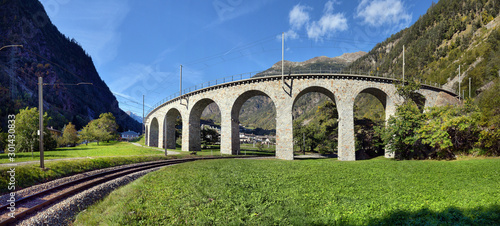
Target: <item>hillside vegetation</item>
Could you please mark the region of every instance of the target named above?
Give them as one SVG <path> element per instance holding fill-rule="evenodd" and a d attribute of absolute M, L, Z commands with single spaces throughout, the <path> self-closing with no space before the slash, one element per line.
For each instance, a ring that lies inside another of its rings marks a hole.
<path fill-rule="evenodd" d="M 118 107 L 118 102 L 97 72 L 92 60 L 75 39 L 71 39 L 60 33 L 58 29 L 52 24 L 41 3 L 37 0 L 16 0 L 14 1 L 0 1 L 0 46 L 11 45 L 23 45 L 23 48 L 6 48 L 0 51 L 0 119 L 2 131 L 6 131 L 7 125 L 6 121 L 9 114 L 17 114 L 19 110 L 28 107 L 34 107 L 38 105 L 38 76 L 43 76 L 44 82 L 44 109 L 51 119 L 47 125 L 59 130 L 70 121 L 79 129 L 91 120 L 96 118 L 102 113 L 111 112 L 116 118 L 120 131 L 127 130 L 141 131 L 141 124 L 132 119 Z M 92 83 L 92 85 L 73 85 L 81 82 Z"/>
<path fill-rule="evenodd" d="M 459 65 L 461 65 L 462 81 L 460 90 L 468 90 L 468 79 L 471 78 L 472 90 L 471 96 L 475 97 L 479 92 L 482 86 L 500 76 L 500 51 L 498 51 L 498 45 L 500 38 L 500 2 L 496 0 L 441 0 L 430 7 L 425 15 L 421 16 L 412 26 L 393 35 L 383 42 L 378 44 L 366 55 L 351 64 L 348 68 L 359 69 L 373 73 L 380 72 L 402 76 L 402 58 L 403 46 L 405 46 L 405 76 L 419 80 L 425 80 L 442 84 L 448 83 L 447 87 L 458 93 L 458 81 Z"/>

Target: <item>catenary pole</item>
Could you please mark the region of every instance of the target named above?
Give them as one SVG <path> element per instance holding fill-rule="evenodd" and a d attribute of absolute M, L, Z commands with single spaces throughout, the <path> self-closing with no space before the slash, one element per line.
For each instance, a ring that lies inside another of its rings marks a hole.
<path fill-rule="evenodd" d="M 40 168 L 44 169 L 44 160 L 43 134 L 43 77 L 41 76 L 38 77 L 39 98 L 39 141 L 40 161 Z"/>
<path fill-rule="evenodd" d="M 460 93 L 461 95 L 460 91 L 460 87 L 462 83 L 462 79 L 460 79 L 460 65 L 458 65 L 458 100 L 460 100 Z"/>
<path fill-rule="evenodd" d="M 404 87 L 405 79 L 405 47 L 403 44 L 403 85 Z"/>
<path fill-rule="evenodd" d="M 142 134 L 145 135 L 145 121 L 144 119 L 145 109 L 144 105 L 145 107 L 145 95 L 143 95 L 143 112 L 142 117 L 143 115 L 142 120 Z"/>
<path fill-rule="evenodd" d="M 469 100 L 471 97 L 471 79 L 469 76 Z"/>
<path fill-rule="evenodd" d="M 284 85 L 284 32 L 282 32 L 282 71 L 281 69 L 282 73 L 282 85 Z"/>
<path fill-rule="evenodd" d="M 180 96 L 182 96 L 182 67 L 184 66 L 180 65 Z"/>

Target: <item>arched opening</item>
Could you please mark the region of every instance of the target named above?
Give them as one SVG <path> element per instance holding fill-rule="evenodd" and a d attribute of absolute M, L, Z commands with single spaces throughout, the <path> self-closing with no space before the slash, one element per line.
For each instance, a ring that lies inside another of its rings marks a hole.
<path fill-rule="evenodd" d="M 220 150 L 221 127 L 220 124 L 221 120 L 220 115 L 220 110 L 217 104 L 213 100 L 209 99 L 202 99 L 195 104 L 192 109 L 189 116 L 189 127 L 190 131 L 189 144 L 189 149 L 193 154 L 197 152 L 208 153 L 212 155 L 217 154 Z"/>
<path fill-rule="evenodd" d="M 410 99 L 416 104 L 419 109 L 421 113 L 423 112 L 426 104 L 426 100 L 425 96 L 420 93 L 416 93 L 416 92 L 411 94 Z"/>
<path fill-rule="evenodd" d="M 269 96 L 263 92 L 253 90 L 255 91 L 248 91 L 239 96 L 235 102 L 231 110 L 231 124 L 232 154 L 236 155 L 255 154 L 260 155 L 275 156 L 276 152 L 276 109 L 275 105 Z"/>
<path fill-rule="evenodd" d="M 173 108 L 169 110 L 165 116 L 164 125 L 163 123 L 164 139 L 163 148 L 174 150 L 178 149 L 181 150 L 182 144 L 182 120 L 180 112 L 177 109 Z"/>
<path fill-rule="evenodd" d="M 334 94 L 326 88 L 320 87 L 310 87 L 300 92 L 294 101 L 292 110 L 293 118 L 293 126 L 294 158 L 337 157 L 338 137 L 338 111 L 336 105 Z"/>
<path fill-rule="evenodd" d="M 151 123 L 150 126 L 150 136 L 149 140 L 148 145 L 152 147 L 158 147 L 159 130 L 159 126 L 158 121 L 156 118 L 153 118 Z"/>
<path fill-rule="evenodd" d="M 387 94 L 379 89 L 373 88 L 367 88 L 359 93 L 356 98 L 354 104 L 354 128 L 355 140 L 356 160 L 360 160 L 369 159 L 384 155 L 385 152 L 380 135 L 376 132 L 376 128 L 385 126 L 386 116 Z"/>

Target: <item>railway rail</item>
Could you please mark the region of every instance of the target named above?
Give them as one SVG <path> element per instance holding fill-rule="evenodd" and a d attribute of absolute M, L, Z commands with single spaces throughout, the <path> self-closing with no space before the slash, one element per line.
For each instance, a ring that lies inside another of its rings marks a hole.
<path fill-rule="evenodd" d="M 13 224 L 24 219 L 25 217 L 35 213 L 50 205 L 54 204 L 80 192 L 93 187 L 107 182 L 133 173 L 158 167 L 188 162 L 198 160 L 202 160 L 228 158 L 240 158 L 251 157 L 249 156 L 234 156 L 229 157 L 223 157 L 193 158 L 157 161 L 115 169 L 88 176 L 72 181 L 23 197 L 17 199 L 15 203 L 16 207 L 16 213 L 13 219 L 9 214 L 9 204 L 6 204 L 0 207 L 0 226 Z"/>

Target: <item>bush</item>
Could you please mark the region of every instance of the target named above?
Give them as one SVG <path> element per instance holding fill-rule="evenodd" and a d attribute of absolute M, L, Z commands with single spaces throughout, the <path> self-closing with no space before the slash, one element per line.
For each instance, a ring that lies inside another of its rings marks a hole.
<path fill-rule="evenodd" d="M 382 137 L 384 144 L 388 145 L 389 152 L 394 152 L 397 159 L 418 159 L 427 158 L 427 154 L 425 149 L 420 141 L 420 135 L 417 131 L 423 124 L 425 117 L 420 111 L 419 107 L 411 100 L 397 107 L 395 116 L 391 117 L 386 128 L 383 132 Z"/>
<path fill-rule="evenodd" d="M 431 108 L 426 114 L 425 112 L 426 121 L 422 127 L 417 131 L 421 134 L 422 143 L 429 145 L 431 149 L 431 157 L 437 159 L 454 159 L 456 154 L 466 154 L 469 150 L 473 149 L 475 144 L 478 140 L 480 130 L 479 126 L 480 114 L 478 107 L 474 105 L 471 101 L 466 101 L 462 106 L 448 106 Z"/>

